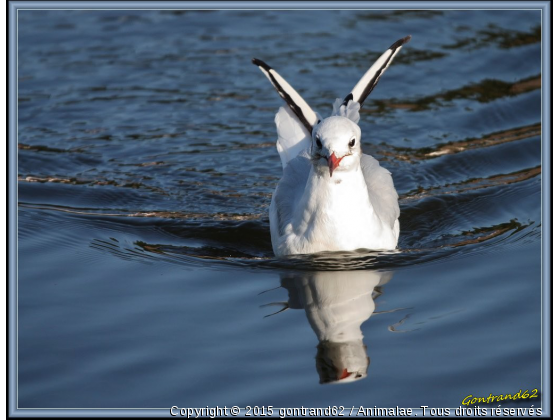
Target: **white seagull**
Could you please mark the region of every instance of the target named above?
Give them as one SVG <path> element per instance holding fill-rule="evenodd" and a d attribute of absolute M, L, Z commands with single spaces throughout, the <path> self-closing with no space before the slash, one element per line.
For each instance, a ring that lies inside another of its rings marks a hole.
<path fill-rule="evenodd" d="M 260 68 L 287 104 L 280 108 L 275 118 L 278 135 L 277 147 L 283 166 L 283 175 L 273 195 L 269 211 L 270 226 L 273 249 L 276 256 L 316 253 L 326 251 L 353 251 L 358 249 L 391 250 L 397 247 L 400 228 L 398 218 L 400 213 L 397 195 L 390 172 L 380 166 L 377 160 L 361 152 L 361 131 L 358 125 L 360 108 L 398 52 L 412 38 L 408 36 L 397 41 L 374 63 L 343 101 L 340 97 L 334 102 L 332 116 L 322 119 L 277 72 L 261 60 L 253 59 L 253 63 Z"/>

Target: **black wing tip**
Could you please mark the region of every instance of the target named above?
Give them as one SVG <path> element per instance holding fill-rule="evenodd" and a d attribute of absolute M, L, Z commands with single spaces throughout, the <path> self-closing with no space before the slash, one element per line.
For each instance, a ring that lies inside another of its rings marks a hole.
<path fill-rule="evenodd" d="M 342 104 L 341 105 L 341 106 L 345 106 L 347 105 L 349 101 L 353 100 L 353 94 L 351 93 L 347 95 L 344 99 Z"/>
<path fill-rule="evenodd" d="M 259 59 L 255 58 L 253 58 L 252 61 L 252 63 L 268 71 L 272 69 L 272 68 L 263 61 Z"/>
<path fill-rule="evenodd" d="M 394 50 L 409 42 L 411 38 L 411 34 L 407 36 L 402 38 L 397 41 L 394 44 L 393 43 L 389 49 Z"/>

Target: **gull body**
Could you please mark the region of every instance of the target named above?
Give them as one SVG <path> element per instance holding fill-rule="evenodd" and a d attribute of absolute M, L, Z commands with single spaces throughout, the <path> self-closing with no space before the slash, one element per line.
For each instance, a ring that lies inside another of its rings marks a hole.
<path fill-rule="evenodd" d="M 395 249 L 398 238 L 398 199 L 390 174 L 372 157 L 361 153 L 359 145 L 360 131 L 358 126 L 346 118 L 334 115 L 320 123 L 316 135 L 325 143 L 319 150 L 315 143 L 311 148 L 311 153 L 305 152 L 289 161 L 273 196 L 269 212 L 273 248 L 276 255 L 310 254 L 325 251 L 348 251 L 360 249 Z M 331 176 L 327 156 L 343 157 Z M 356 137 L 355 146 L 351 148 L 347 145 L 352 137 Z"/>
<path fill-rule="evenodd" d="M 337 99 L 333 105 L 333 115 L 323 119 L 311 109 L 293 88 L 276 72 L 262 61 L 253 60 L 267 76 L 287 104 L 279 109 L 275 119 L 278 133 L 277 147 L 283 166 L 283 175 L 273 195 L 269 213 L 272 244 L 275 255 L 282 256 L 301 254 L 311 254 L 326 251 L 351 251 L 360 249 L 381 250 L 391 250 L 397 248 L 399 233 L 399 213 L 398 198 L 390 172 L 380 166 L 377 160 L 361 152 L 361 131 L 358 125 L 360 107 L 398 51 L 411 37 L 406 37 L 396 42 L 379 58 L 345 99 Z"/>

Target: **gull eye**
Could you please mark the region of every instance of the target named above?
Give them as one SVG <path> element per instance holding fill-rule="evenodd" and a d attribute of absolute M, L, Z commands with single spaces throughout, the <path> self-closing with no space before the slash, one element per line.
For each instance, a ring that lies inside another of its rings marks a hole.
<path fill-rule="evenodd" d="M 349 144 L 350 147 L 354 147 L 355 145 L 355 140 L 356 140 L 354 136 L 350 141 Z"/>
<path fill-rule="evenodd" d="M 319 137 L 318 135 L 315 137 L 317 148 L 320 149 L 322 148 L 322 145 Z"/>

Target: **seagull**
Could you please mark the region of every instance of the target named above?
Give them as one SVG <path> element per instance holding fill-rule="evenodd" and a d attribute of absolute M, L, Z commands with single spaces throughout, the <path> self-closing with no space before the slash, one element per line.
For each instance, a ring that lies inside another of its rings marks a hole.
<path fill-rule="evenodd" d="M 283 167 L 283 174 L 273 195 L 269 211 L 271 238 L 274 253 L 277 257 L 333 251 L 380 250 L 394 250 L 397 246 L 400 229 L 398 197 L 390 172 L 379 165 L 377 160 L 361 151 L 361 131 L 358 125 L 360 108 L 403 45 L 411 39 L 410 35 L 393 43 L 369 69 L 347 96 L 334 102 L 332 115 L 324 119 L 311 108 L 290 84 L 277 72 L 263 61 L 255 58 L 251 60 L 267 77 L 286 104 L 278 109 L 275 119 L 278 135 L 277 148 Z"/>

